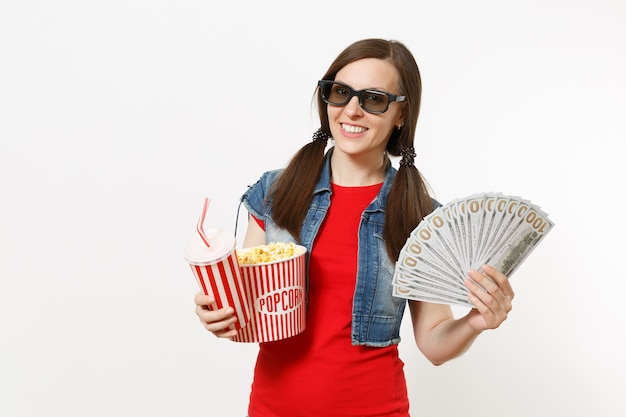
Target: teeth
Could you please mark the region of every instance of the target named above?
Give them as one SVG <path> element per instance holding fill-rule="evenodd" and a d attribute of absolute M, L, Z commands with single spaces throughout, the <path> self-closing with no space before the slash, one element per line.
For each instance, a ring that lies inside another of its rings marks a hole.
<path fill-rule="evenodd" d="M 346 131 L 350 133 L 361 133 L 366 131 L 368 129 L 361 127 L 351 125 L 343 124 L 342 123 L 342 128 Z"/>

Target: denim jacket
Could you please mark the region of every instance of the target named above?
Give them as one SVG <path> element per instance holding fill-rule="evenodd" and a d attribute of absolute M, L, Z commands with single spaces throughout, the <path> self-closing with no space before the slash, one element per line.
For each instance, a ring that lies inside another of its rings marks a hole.
<path fill-rule="evenodd" d="M 392 296 L 392 279 L 394 271 L 394 264 L 388 257 L 383 236 L 384 217 L 387 197 L 397 171 L 389 164 L 383 185 L 379 193 L 362 214 L 358 235 L 358 263 L 356 285 L 353 301 L 352 320 L 352 344 L 382 347 L 400 343 L 400 327 L 407 300 Z M 250 214 L 265 221 L 266 242 L 296 242 L 295 238 L 287 231 L 276 226 L 272 219 L 271 203 L 265 201 L 268 190 L 283 170 L 266 171 L 257 182 L 242 196 L 242 201 Z M 301 244 L 307 248 L 307 271 L 310 253 L 318 231 L 330 206 L 331 193 L 330 174 L 330 159 L 332 150 L 326 153 L 324 167 L 319 181 L 316 186 L 311 206 L 306 216 L 301 233 Z"/>

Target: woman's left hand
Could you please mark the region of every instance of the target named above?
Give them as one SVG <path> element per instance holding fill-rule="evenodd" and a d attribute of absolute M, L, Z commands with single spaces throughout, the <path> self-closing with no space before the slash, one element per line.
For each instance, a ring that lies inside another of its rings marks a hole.
<path fill-rule="evenodd" d="M 468 297 L 475 307 L 468 315 L 468 321 L 471 327 L 478 331 L 497 328 L 507 317 L 512 308 L 512 300 L 514 297 L 514 292 L 506 276 L 495 268 L 489 265 L 485 265 L 481 268 L 483 273 L 476 270 L 469 270 L 469 278 L 465 280 L 465 284 L 470 291 Z"/>

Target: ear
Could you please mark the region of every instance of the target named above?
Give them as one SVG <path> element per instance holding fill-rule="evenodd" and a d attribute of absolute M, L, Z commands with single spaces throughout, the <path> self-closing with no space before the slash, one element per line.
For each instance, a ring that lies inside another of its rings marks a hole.
<path fill-rule="evenodd" d="M 404 123 L 404 112 L 401 112 L 398 116 L 398 117 L 395 123 L 395 127 L 398 129 L 402 128 L 402 127 Z"/>

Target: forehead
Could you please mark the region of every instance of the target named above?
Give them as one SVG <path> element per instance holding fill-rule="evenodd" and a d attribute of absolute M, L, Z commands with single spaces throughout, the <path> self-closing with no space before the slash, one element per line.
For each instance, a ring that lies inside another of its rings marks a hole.
<path fill-rule="evenodd" d="M 391 92 L 397 92 L 399 81 L 399 75 L 397 69 L 389 61 L 373 58 L 368 58 L 355 61 L 343 67 L 336 75 L 335 80 L 345 83 L 358 90 L 371 88 L 374 89 L 379 89 Z"/>

